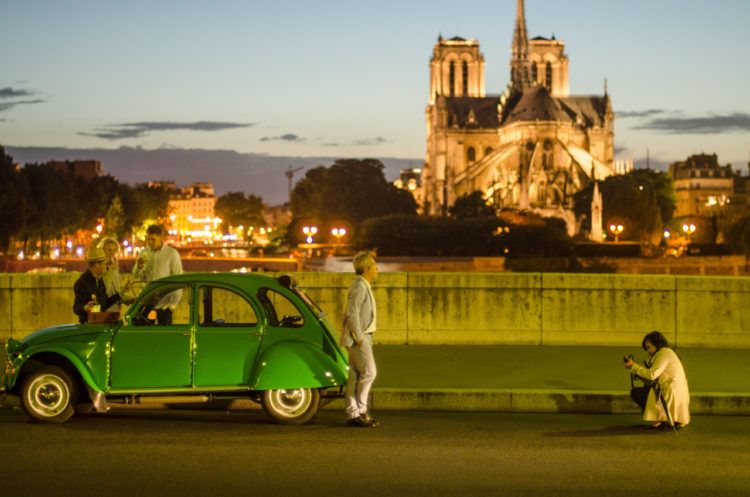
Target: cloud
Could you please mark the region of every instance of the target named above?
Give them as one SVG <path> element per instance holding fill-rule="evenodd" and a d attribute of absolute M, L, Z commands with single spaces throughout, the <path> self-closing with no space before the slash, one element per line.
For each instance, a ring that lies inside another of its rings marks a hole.
<path fill-rule="evenodd" d="M 649 110 L 633 111 L 616 111 L 615 113 L 617 118 L 642 118 L 665 113 L 666 111 L 662 109 L 647 109 Z"/>
<path fill-rule="evenodd" d="M 34 91 L 23 89 L 15 89 L 12 87 L 5 87 L 0 89 L 0 98 L 3 99 L 11 98 L 26 97 L 34 95 L 35 93 Z"/>
<path fill-rule="evenodd" d="M 291 133 L 287 133 L 282 135 L 273 137 L 269 137 L 267 136 L 260 139 L 261 142 L 276 141 L 283 141 L 293 143 L 300 143 L 305 141 L 305 139 L 295 134 Z"/>
<path fill-rule="evenodd" d="M 653 119 L 641 125 L 634 127 L 633 129 L 658 131 L 671 134 L 714 134 L 730 132 L 746 132 L 750 131 L 750 114 L 739 112 L 723 115 L 713 115 L 706 117 L 673 117 Z"/>
<path fill-rule="evenodd" d="M 40 103 L 44 103 L 46 101 L 42 99 L 33 99 L 35 100 L 30 100 L 10 102 L 6 102 L 0 103 L 0 112 L 6 111 L 11 109 L 16 106 L 21 105 L 27 105 Z"/>
<path fill-rule="evenodd" d="M 370 146 L 374 146 L 389 142 L 388 140 L 382 137 L 377 137 L 375 138 L 370 138 L 358 139 L 353 141 L 349 143 L 343 143 L 333 142 L 323 143 L 322 146 L 329 147 L 351 147 Z"/>
<path fill-rule="evenodd" d="M 79 132 L 78 135 L 95 137 L 110 140 L 116 140 L 141 137 L 146 136 L 152 132 L 181 130 L 198 131 L 205 131 L 209 132 L 240 128 L 252 127 L 257 123 L 242 123 L 201 121 L 186 123 L 162 121 L 156 122 L 140 122 L 117 124 L 102 127 L 95 131 L 90 133 Z"/>

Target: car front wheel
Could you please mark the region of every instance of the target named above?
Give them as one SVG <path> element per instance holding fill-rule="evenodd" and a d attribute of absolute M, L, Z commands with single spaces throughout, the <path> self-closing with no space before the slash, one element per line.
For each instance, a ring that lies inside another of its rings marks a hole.
<path fill-rule="evenodd" d="M 29 417 L 37 421 L 51 423 L 61 423 L 66 421 L 74 414 L 77 395 L 76 385 L 64 370 L 55 366 L 46 366 L 27 375 L 22 382 L 21 395 L 22 406 Z"/>
<path fill-rule="evenodd" d="M 301 388 L 299 389 L 288 389 L 268 390 L 263 392 L 262 401 L 262 405 L 265 412 L 276 421 L 283 424 L 302 424 L 311 420 L 318 410 L 320 399 L 319 390 L 311 388 Z"/>

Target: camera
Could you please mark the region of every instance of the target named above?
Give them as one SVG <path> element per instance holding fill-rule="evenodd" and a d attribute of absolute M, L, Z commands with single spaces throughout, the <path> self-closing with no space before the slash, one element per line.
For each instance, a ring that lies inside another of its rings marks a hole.
<path fill-rule="evenodd" d="M 623 362 L 626 363 L 630 360 L 633 360 L 634 362 L 634 357 L 632 354 L 628 354 L 628 355 L 623 356 Z"/>

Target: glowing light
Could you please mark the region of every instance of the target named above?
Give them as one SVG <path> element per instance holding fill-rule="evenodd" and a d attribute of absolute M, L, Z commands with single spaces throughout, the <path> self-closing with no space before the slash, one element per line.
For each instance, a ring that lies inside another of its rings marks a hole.
<path fill-rule="evenodd" d="M 76 250 L 76 253 L 79 257 L 83 255 L 84 250 L 83 247 L 78 246 Z"/>

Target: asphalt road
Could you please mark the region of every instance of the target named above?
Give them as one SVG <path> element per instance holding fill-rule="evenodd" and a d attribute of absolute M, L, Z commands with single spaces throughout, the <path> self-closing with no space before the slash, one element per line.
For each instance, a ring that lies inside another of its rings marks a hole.
<path fill-rule="evenodd" d="M 373 429 L 344 427 L 340 412 L 322 411 L 313 425 L 281 426 L 269 423 L 261 412 L 139 411 L 77 416 L 63 426 L 31 424 L 20 410 L 0 410 L 0 495 L 99 496 L 183 496 L 238 495 L 249 496 L 475 496 L 616 495 L 683 496 L 750 495 L 750 417 L 695 417 L 691 425 L 677 434 L 654 432 L 639 426 L 639 416 L 446 413 L 377 413 L 382 425 Z"/>

